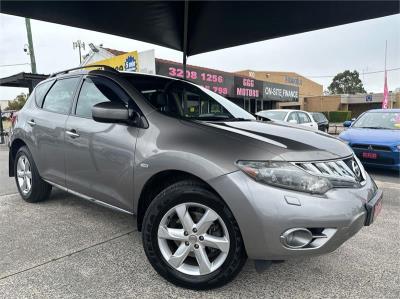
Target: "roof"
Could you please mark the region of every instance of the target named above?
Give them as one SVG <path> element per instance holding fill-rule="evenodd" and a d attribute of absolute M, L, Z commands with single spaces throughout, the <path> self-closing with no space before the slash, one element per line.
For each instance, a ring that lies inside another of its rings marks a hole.
<path fill-rule="evenodd" d="M 0 78 L 0 86 L 11 87 L 22 87 L 32 89 L 40 82 L 49 77 L 49 75 L 41 74 L 35 74 L 22 72 L 8 77 Z"/>
<path fill-rule="evenodd" d="M 285 36 L 395 14 L 399 13 L 399 1 L 343 1 L 339 3 L 335 1 L 64 1 L 18 1 L 2 0 L 1 5 L 1 13 L 14 15 L 86 29 L 124 37 L 159 45 L 184 52 L 189 56 L 216 50 Z"/>
<path fill-rule="evenodd" d="M 118 50 L 109 48 L 101 47 L 106 50 L 112 54 L 116 56 L 121 55 L 128 53 L 128 52 Z"/>

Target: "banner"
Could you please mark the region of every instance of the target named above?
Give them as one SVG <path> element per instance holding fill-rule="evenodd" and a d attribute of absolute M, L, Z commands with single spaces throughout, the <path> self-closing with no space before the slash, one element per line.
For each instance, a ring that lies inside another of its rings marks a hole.
<path fill-rule="evenodd" d="M 384 85 L 384 89 L 382 105 L 382 109 L 388 109 L 389 101 L 389 96 L 387 82 L 387 74 L 385 69 L 385 76 Z"/>
<path fill-rule="evenodd" d="M 110 58 L 98 61 L 92 64 L 100 64 L 109 66 L 114 68 L 118 70 L 119 71 L 123 71 L 134 72 L 139 71 L 139 64 L 138 53 L 137 51 L 133 51 L 125 54 L 120 55 Z"/>

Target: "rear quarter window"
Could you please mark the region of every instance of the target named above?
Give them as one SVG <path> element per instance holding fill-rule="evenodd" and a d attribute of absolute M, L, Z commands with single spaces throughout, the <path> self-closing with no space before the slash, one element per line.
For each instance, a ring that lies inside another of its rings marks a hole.
<path fill-rule="evenodd" d="M 35 88 L 35 96 L 34 94 L 36 105 L 41 108 L 43 103 L 44 98 L 46 94 L 54 82 L 54 80 L 50 80 L 52 81 L 45 82 L 39 85 Z"/>

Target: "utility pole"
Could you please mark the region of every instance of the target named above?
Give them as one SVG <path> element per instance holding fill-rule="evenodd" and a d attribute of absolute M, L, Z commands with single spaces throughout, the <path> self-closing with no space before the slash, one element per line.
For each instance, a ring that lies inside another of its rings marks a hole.
<path fill-rule="evenodd" d="M 33 74 L 37 74 L 36 65 L 34 50 L 32 38 L 31 26 L 29 18 L 25 18 L 25 21 L 27 33 L 28 43 L 28 47 L 31 63 L 31 70 Z"/>
<path fill-rule="evenodd" d="M 80 65 L 82 62 L 81 47 L 84 51 L 85 49 L 85 43 L 83 42 L 80 41 L 82 40 L 78 40 L 75 42 L 73 42 L 73 49 L 76 50 L 74 49 L 78 48 L 79 52 Z"/>

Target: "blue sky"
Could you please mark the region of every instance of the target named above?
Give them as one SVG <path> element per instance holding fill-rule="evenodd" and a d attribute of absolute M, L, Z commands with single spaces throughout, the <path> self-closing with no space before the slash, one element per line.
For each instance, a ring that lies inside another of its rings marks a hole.
<path fill-rule="evenodd" d="M 400 14 L 397 15 L 344 25 L 231 48 L 211 52 L 190 57 L 187 63 L 227 71 L 234 71 L 246 69 L 278 71 L 292 71 L 309 77 L 319 83 L 324 85 L 325 90 L 333 78 L 317 78 L 316 76 L 334 75 L 346 69 L 368 72 L 384 70 L 384 58 L 385 40 L 388 40 L 387 68 L 400 68 Z M 92 31 L 44 22 L 32 20 L 32 30 L 38 73 L 50 73 L 79 65 L 79 57 L 77 51 L 72 50 L 72 42 L 79 39 L 87 43 L 102 44 L 106 47 L 127 51 L 155 49 L 156 57 L 173 60 L 180 61 L 182 57 L 180 52 L 146 43 Z M 22 51 L 27 41 L 24 18 L 0 14 L 0 65 L 24 63 L 29 63 L 29 57 Z M 384 76 L 380 73 L 361 76 L 365 87 L 368 92 L 382 92 Z M 0 77 L 11 75 L 22 71 L 30 71 L 30 65 L 0 67 Z M 6 100 L 13 99 L 16 95 L 25 90 L 21 89 L 0 87 L 0 100 Z M 390 91 L 400 87 L 400 70 L 388 72 L 388 83 Z"/>

